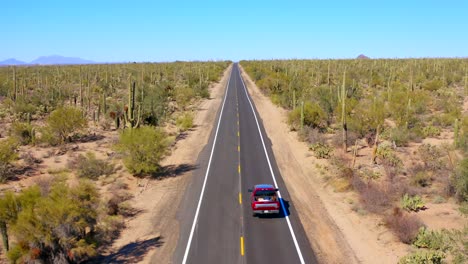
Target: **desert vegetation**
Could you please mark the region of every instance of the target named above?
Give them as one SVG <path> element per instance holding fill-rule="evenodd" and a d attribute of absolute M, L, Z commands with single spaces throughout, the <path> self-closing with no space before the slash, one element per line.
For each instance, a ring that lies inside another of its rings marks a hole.
<path fill-rule="evenodd" d="M 356 59 L 352 60 L 307 60 L 241 61 L 242 67 L 262 91 L 275 104 L 287 110 L 287 121 L 291 130 L 296 131 L 300 140 L 306 142 L 312 155 L 318 159 L 328 159 L 322 178 L 337 192 L 349 193 L 349 197 L 357 197 L 358 203 L 352 203 L 353 210 L 361 215 L 372 214 L 381 216 L 382 222 L 403 243 L 412 245 L 415 252 L 401 259 L 401 263 L 440 263 L 445 260 L 463 264 L 468 258 L 466 251 L 466 227 L 461 230 L 430 230 L 420 215 L 422 211 L 430 211 L 432 205 L 443 203 L 456 205 L 458 212 L 466 218 L 468 199 L 466 160 L 468 132 L 467 100 L 468 90 L 468 59 L 384 59 L 378 60 Z M 421 240 L 442 240 L 442 246 L 422 246 Z"/>
<path fill-rule="evenodd" d="M 0 67 L 0 232 L 2 236 L 3 256 L 12 263 L 26 263 L 38 261 L 48 263 L 78 263 L 98 255 L 110 245 L 124 227 L 124 219 L 138 213 L 129 202 L 132 197 L 130 182 L 140 182 L 142 178 L 165 177 L 159 163 L 170 151 L 179 134 L 192 129 L 196 102 L 202 98 L 209 98 L 209 85 L 218 81 L 230 62 L 190 62 L 95 65 Z"/>

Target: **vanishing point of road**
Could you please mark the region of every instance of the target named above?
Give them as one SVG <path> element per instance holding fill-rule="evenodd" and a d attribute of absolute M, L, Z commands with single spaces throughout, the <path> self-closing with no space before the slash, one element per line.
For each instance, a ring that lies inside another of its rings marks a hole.
<path fill-rule="evenodd" d="M 194 172 L 178 213 L 180 224 L 180 236 L 173 258 L 174 263 L 281 263 L 317 263 L 314 253 L 306 236 L 276 164 L 269 139 L 266 134 L 259 116 L 243 82 L 237 62 L 232 68 L 224 96 L 208 144 L 200 154 L 197 161 L 198 167 Z M 259 183 L 266 183 L 276 185 L 282 198 L 282 213 L 275 217 L 252 217 L 248 189 Z"/>

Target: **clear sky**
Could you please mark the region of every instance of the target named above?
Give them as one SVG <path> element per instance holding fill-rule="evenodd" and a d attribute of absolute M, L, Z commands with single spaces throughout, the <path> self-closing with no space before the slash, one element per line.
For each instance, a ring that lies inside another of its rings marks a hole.
<path fill-rule="evenodd" d="M 320 0 L 297 1 L 291 0 L 263 0 L 205 1 L 201 0 L 185 1 L 92 0 L 62 0 L 58 1 L 38 0 L 2 0 L 0 4 L 0 60 L 14 58 L 28 62 L 40 56 L 53 54 L 88 59 L 101 62 L 150 61 L 242 59 L 300 58 L 354 58 L 362 53 L 373 58 L 438 57 L 468 57 L 468 0 L 391 0 L 354 1 Z"/>

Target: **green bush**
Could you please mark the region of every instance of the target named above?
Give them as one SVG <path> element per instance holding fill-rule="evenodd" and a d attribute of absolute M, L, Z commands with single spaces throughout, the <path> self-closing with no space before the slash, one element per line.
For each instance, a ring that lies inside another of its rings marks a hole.
<path fill-rule="evenodd" d="M 443 251 L 447 250 L 448 246 L 448 238 L 446 234 L 442 232 L 433 231 L 428 229 L 424 227 L 420 228 L 420 229 L 415 241 L 413 243 L 416 247 L 421 248 L 425 248 L 433 250 L 441 250 Z"/>
<path fill-rule="evenodd" d="M 143 126 L 136 129 L 128 129 L 121 132 L 119 141 L 115 148 L 124 155 L 124 164 L 131 173 L 138 175 L 156 173 L 159 167 L 159 163 L 164 156 L 168 151 L 168 147 L 172 141 L 163 130 L 147 126 Z"/>
<path fill-rule="evenodd" d="M 0 164 L 8 164 L 17 159 L 18 158 L 17 154 L 18 142 L 13 138 L 9 138 L 5 140 L 0 140 Z"/>
<path fill-rule="evenodd" d="M 309 146 L 309 150 L 313 151 L 316 158 L 323 159 L 327 159 L 331 157 L 333 150 L 329 145 L 322 143 L 314 143 Z"/>
<path fill-rule="evenodd" d="M 304 110 L 304 126 L 309 126 L 313 128 L 322 127 L 325 125 L 326 117 L 325 113 L 318 104 L 310 102 L 305 102 L 303 112 Z M 289 112 L 288 117 L 288 122 L 291 127 L 296 130 L 300 129 L 301 123 L 301 107 L 299 106 Z"/>
<path fill-rule="evenodd" d="M 441 129 L 437 127 L 431 126 L 427 126 L 422 128 L 422 133 L 424 137 L 435 137 L 440 136 L 441 133 Z"/>
<path fill-rule="evenodd" d="M 18 158 L 17 151 L 18 146 L 18 142 L 14 139 L 13 138 L 9 138 L 9 139 L 1 141 L 0 142 L 0 183 L 2 183 L 6 181 L 12 177 L 12 165 L 11 163 Z"/>
<path fill-rule="evenodd" d="M 11 252 L 8 256 L 13 263 L 19 262 L 24 263 L 36 262 L 45 263 L 78 263 L 87 258 L 96 254 L 96 237 L 99 232 L 97 225 L 98 219 L 99 197 L 98 192 L 92 184 L 88 182 L 81 181 L 72 188 L 67 185 L 64 180 L 57 180 L 51 185 L 50 190 L 43 194 L 38 186 L 30 187 L 24 190 L 18 195 L 11 193 L 2 198 L 2 209 L 9 217 L 1 219 L 6 221 L 9 228 L 9 233 L 15 237 Z"/>
<path fill-rule="evenodd" d="M 181 106 L 182 109 L 184 109 L 189 105 L 191 100 L 196 96 L 195 90 L 187 86 L 183 86 L 181 87 L 176 87 L 175 92 L 175 99 L 178 105 Z"/>
<path fill-rule="evenodd" d="M 25 102 L 21 100 L 18 100 L 18 101 L 14 103 L 13 110 L 19 117 L 22 120 L 27 120 L 27 117 L 32 115 L 36 113 L 37 112 L 37 108 L 33 105 L 29 103 Z"/>
<path fill-rule="evenodd" d="M 444 168 L 444 163 L 442 159 L 444 155 L 439 147 L 429 144 L 423 144 L 418 147 L 417 151 L 426 168 L 431 171 L 437 171 Z"/>
<path fill-rule="evenodd" d="M 401 258 L 398 263 L 401 264 L 441 264 L 444 258 L 445 258 L 445 254 L 443 253 L 444 252 L 431 250 L 427 251 L 422 251 L 420 250 L 408 255 Z"/>
<path fill-rule="evenodd" d="M 40 127 L 38 130 L 38 136 L 36 140 L 36 142 L 40 144 L 41 145 L 52 146 L 56 146 L 60 144 L 61 143 L 60 138 L 57 137 L 50 127 L 46 126 L 44 127 Z"/>
<path fill-rule="evenodd" d="M 11 127 L 10 130 L 10 136 L 15 137 L 21 145 L 27 145 L 31 143 L 32 143 L 35 138 L 35 133 L 34 129 L 31 124 L 19 122 L 14 122 Z"/>
<path fill-rule="evenodd" d="M 177 118 L 176 123 L 177 127 L 181 130 L 179 131 L 186 131 L 193 127 L 194 123 L 193 125 L 194 118 L 192 113 L 187 112 Z"/>
<path fill-rule="evenodd" d="M 468 202 L 468 158 L 464 158 L 458 165 L 452 177 L 452 184 L 454 187 L 455 191 L 455 195 L 458 201 L 463 202 Z"/>
<path fill-rule="evenodd" d="M 408 129 L 402 128 L 393 128 L 388 131 L 389 135 L 388 140 L 395 143 L 396 146 L 400 147 L 407 146 L 410 140 L 410 132 Z"/>
<path fill-rule="evenodd" d="M 401 159 L 397 157 L 390 145 L 382 143 L 378 146 L 377 150 L 376 155 L 390 166 L 398 168 L 402 165 L 402 163 Z"/>
<path fill-rule="evenodd" d="M 463 117 L 460 123 L 459 121 L 457 125 L 456 134 L 458 134 L 458 136 L 455 140 L 455 146 L 465 152 L 468 152 L 468 116 Z"/>
<path fill-rule="evenodd" d="M 434 115 L 432 118 L 432 123 L 437 126 L 445 127 L 449 127 L 453 125 L 456 119 L 460 117 L 460 113 L 458 112 L 452 112 L 450 113 L 445 113 Z"/>
<path fill-rule="evenodd" d="M 425 171 L 418 171 L 415 175 L 411 177 L 411 183 L 414 185 L 422 187 L 427 187 L 431 185 L 431 182 L 432 178 L 430 174 Z"/>
<path fill-rule="evenodd" d="M 425 82 L 422 84 L 422 88 L 425 90 L 432 91 L 436 91 L 444 86 L 441 80 L 437 79 L 432 79 L 434 80 L 429 80 Z"/>
<path fill-rule="evenodd" d="M 407 194 L 406 194 L 402 197 L 401 202 L 401 207 L 406 210 L 409 211 L 414 211 L 416 212 L 426 207 L 420 196 L 417 195 L 412 197 Z"/>
<path fill-rule="evenodd" d="M 111 175 L 114 171 L 114 165 L 108 162 L 103 160 L 97 159 L 94 153 L 88 152 L 85 156 L 80 154 L 77 158 L 68 163 L 68 168 L 77 170 L 78 177 L 93 179 L 93 180 L 97 179 L 100 175 Z"/>
<path fill-rule="evenodd" d="M 60 143 L 63 143 L 68 140 L 71 141 L 71 135 L 77 131 L 77 130 L 85 128 L 87 125 L 87 120 L 83 117 L 83 113 L 80 109 L 73 107 L 59 107 L 51 113 L 47 120 L 47 124 L 51 132 L 60 139 Z"/>

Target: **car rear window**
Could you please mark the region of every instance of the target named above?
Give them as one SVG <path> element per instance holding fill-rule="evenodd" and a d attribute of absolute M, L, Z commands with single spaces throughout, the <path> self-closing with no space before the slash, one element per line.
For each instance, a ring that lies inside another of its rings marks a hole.
<path fill-rule="evenodd" d="M 272 190 L 259 190 L 255 192 L 255 196 L 275 196 L 276 194 L 276 192 Z"/>

